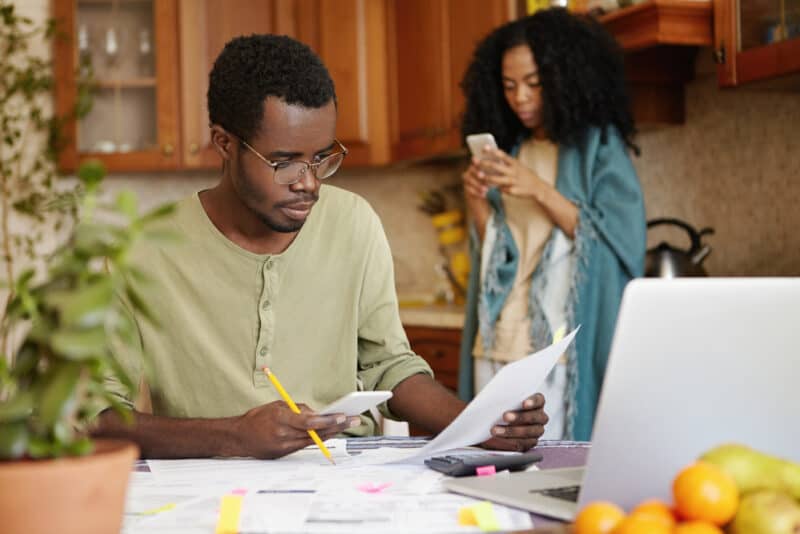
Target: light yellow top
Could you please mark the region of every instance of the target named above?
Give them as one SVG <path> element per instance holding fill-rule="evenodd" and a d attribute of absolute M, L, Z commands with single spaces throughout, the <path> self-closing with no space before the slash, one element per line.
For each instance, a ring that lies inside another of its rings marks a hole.
<path fill-rule="evenodd" d="M 318 201 L 294 242 L 280 255 L 259 255 L 246 251 L 226 238 L 209 220 L 196 194 L 180 203 L 169 225 L 185 237 L 179 245 L 149 243 L 136 250 L 135 259 L 156 281 L 140 288 L 143 298 L 158 312 L 163 326 L 159 330 L 137 317 L 144 350 L 152 361 L 152 372 L 147 379 L 154 415 L 212 418 L 239 415 L 258 405 L 281 399 L 261 369 L 267 365 L 281 380 L 296 401 L 317 410 L 349 392 L 359 390 L 390 390 L 413 373 L 433 374 L 426 362 L 411 351 L 399 317 L 390 249 L 378 217 L 361 196 L 323 184 Z M 374 432 L 373 421 L 363 417 L 365 424 L 347 433 L 360 435 Z M 137 381 L 141 375 L 141 363 L 127 362 Z M 383 414 L 392 416 L 384 405 Z"/>
<path fill-rule="evenodd" d="M 513 285 L 505 304 L 495 325 L 495 339 L 489 358 L 505 362 L 518 360 L 534 351 L 530 338 L 530 318 L 528 313 L 531 278 L 541 258 L 541 254 L 553 228 L 553 223 L 544 210 L 534 199 L 502 194 L 508 227 L 520 253 L 518 268 Z M 518 157 L 521 163 L 535 172 L 540 179 L 551 185 L 556 183 L 558 146 L 548 140 L 530 139 L 521 145 Z M 486 357 L 483 347 L 483 341 L 478 331 L 473 351 L 476 357 Z"/>

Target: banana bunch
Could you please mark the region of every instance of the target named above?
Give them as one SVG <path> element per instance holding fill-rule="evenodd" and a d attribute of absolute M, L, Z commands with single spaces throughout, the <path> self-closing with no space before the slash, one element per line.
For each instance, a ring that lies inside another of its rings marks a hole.
<path fill-rule="evenodd" d="M 739 489 L 741 498 L 737 512 L 728 529 L 729 534 L 800 534 L 800 465 L 795 463 L 760 452 L 746 446 L 737 444 L 725 444 L 705 452 L 699 459 L 715 465 L 733 477 Z"/>

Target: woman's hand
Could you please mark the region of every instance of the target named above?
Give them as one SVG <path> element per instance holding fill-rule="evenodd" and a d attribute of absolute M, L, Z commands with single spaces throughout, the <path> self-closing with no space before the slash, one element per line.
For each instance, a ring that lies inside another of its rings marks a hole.
<path fill-rule="evenodd" d="M 465 201 L 469 212 L 475 224 L 480 239 L 483 239 L 484 230 L 491 213 L 491 208 L 486 197 L 489 187 L 486 181 L 485 175 L 481 172 L 479 165 L 479 159 L 473 158 L 471 164 L 462 175 L 463 184 L 465 196 Z"/>
<path fill-rule="evenodd" d="M 537 174 L 512 157 L 501 150 L 488 147 L 484 149 L 485 159 L 480 159 L 478 177 L 484 179 L 488 185 L 497 187 L 504 193 L 515 196 L 535 198 L 539 202 L 546 186 Z"/>
<path fill-rule="evenodd" d="M 487 184 L 485 174 L 482 173 L 480 166 L 481 160 L 473 157 L 470 165 L 462 175 L 463 186 L 467 201 L 486 201 L 486 197 L 489 187 Z"/>

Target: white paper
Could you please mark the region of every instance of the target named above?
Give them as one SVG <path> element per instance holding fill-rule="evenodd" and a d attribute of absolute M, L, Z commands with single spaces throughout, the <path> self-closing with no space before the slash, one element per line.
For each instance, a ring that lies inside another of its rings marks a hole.
<path fill-rule="evenodd" d="M 473 445 L 487 440 L 491 437 L 491 427 L 502 422 L 502 414 L 507 411 L 520 409 L 523 401 L 537 391 L 557 362 L 573 340 L 578 330 L 579 326 L 558 342 L 515 362 L 505 365 L 454 420 L 436 437 L 406 461 L 418 461 L 442 451 Z"/>

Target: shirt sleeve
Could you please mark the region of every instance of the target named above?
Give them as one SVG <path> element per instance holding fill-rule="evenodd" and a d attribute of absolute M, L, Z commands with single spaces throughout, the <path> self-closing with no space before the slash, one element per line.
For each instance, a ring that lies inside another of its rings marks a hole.
<path fill-rule="evenodd" d="M 365 390 L 392 390 L 401 382 L 412 375 L 422 373 L 433 377 L 433 373 L 427 362 L 412 351 L 400 320 L 394 278 L 392 256 L 383 228 L 376 214 L 370 208 L 370 214 L 367 234 L 369 238 L 363 283 L 359 300 L 358 355 L 358 377 Z M 384 402 L 379 409 L 384 416 L 397 420 Z"/>

